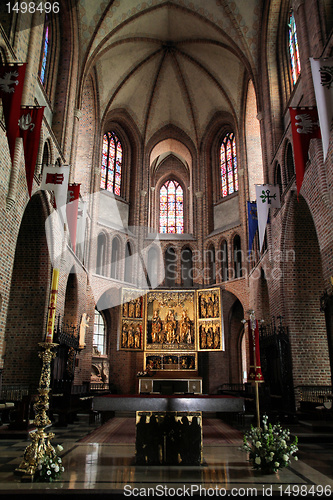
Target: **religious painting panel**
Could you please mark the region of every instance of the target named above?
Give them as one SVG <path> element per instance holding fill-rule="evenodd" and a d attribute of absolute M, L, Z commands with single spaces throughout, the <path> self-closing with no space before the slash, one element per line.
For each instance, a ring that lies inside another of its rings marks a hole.
<path fill-rule="evenodd" d="M 222 309 L 220 289 L 218 288 L 210 288 L 212 289 L 199 290 L 197 294 L 197 308 L 198 312 L 197 321 L 198 343 L 198 351 L 213 351 L 224 350 L 224 345 L 223 326 L 221 314 Z"/>
<path fill-rule="evenodd" d="M 119 348 L 122 350 L 133 350 L 138 351 L 143 349 L 143 333 L 144 301 L 143 292 L 140 296 L 141 291 L 129 289 L 122 289 L 122 306 L 120 326 L 120 331 Z"/>
<path fill-rule="evenodd" d="M 181 350 L 184 351 L 194 351 L 196 348 L 195 319 L 196 315 L 195 292 L 191 291 L 153 291 L 147 293 L 147 310 L 146 325 L 145 348 L 148 351 L 157 351 L 166 350 L 170 352 Z"/>
<path fill-rule="evenodd" d="M 173 351 L 169 353 L 145 353 L 144 364 L 144 369 L 149 372 L 154 371 L 197 371 L 197 352 L 181 352 L 181 353 Z"/>

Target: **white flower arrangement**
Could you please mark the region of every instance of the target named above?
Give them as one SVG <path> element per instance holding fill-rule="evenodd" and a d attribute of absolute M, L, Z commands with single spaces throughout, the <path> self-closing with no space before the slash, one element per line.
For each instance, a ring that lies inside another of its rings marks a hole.
<path fill-rule="evenodd" d="M 64 470 L 65 470 L 62 464 L 62 459 L 56 453 L 63 451 L 63 447 L 61 445 L 57 445 L 56 449 L 49 454 L 45 454 L 43 458 L 39 461 L 35 477 L 36 481 L 41 481 L 52 482 L 58 479 Z"/>
<path fill-rule="evenodd" d="M 282 428 L 280 424 L 268 424 L 268 416 L 264 415 L 262 421 L 262 427 L 255 427 L 251 426 L 251 430 L 244 435 L 244 440 L 242 450 L 248 452 L 249 456 L 249 462 L 253 465 L 254 469 L 260 470 L 265 473 L 274 473 L 283 468 L 289 466 L 291 462 L 291 457 L 297 460 L 297 456 L 294 456 L 298 449 L 297 444 L 299 439 L 295 436 L 294 443 L 288 444 L 290 437 L 290 431 Z"/>

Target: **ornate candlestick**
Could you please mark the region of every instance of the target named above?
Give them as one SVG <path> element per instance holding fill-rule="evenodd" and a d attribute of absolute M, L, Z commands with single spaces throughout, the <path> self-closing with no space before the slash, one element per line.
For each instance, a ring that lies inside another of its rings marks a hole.
<path fill-rule="evenodd" d="M 51 361 L 57 355 L 51 350 L 59 344 L 53 343 L 53 336 L 58 289 L 59 273 L 59 269 L 53 269 L 52 284 L 49 302 L 47 329 L 45 340 L 46 341 L 38 344 L 43 350 L 37 355 L 42 358 L 42 367 L 38 390 L 38 399 L 34 406 L 36 414 L 35 418 L 33 422 L 37 429 L 36 431 L 30 433 L 30 437 L 33 441 L 26 449 L 24 453 L 22 462 L 16 472 L 23 473 L 25 478 L 33 479 L 39 463 L 46 456 L 53 458 L 56 456 L 56 452 L 50 442 L 54 435 L 53 433 L 46 434 L 45 429 L 51 422 L 47 414 L 49 407 L 49 398 L 51 374 Z"/>
<path fill-rule="evenodd" d="M 36 414 L 35 418 L 33 422 L 37 429 L 36 431 L 30 433 L 30 437 L 33 441 L 25 450 L 22 461 L 16 472 L 24 474 L 26 478 L 33 479 L 39 463 L 45 456 L 56 457 L 56 452 L 53 446 L 51 445 L 50 440 L 54 438 L 54 433 L 46 433 L 45 428 L 52 423 L 47 414 L 49 407 L 50 375 L 51 375 L 51 362 L 56 354 L 51 350 L 59 344 L 49 342 L 39 343 L 39 345 L 43 350 L 39 354 L 43 361 L 41 375 L 38 390 L 39 395 L 34 407 Z"/>

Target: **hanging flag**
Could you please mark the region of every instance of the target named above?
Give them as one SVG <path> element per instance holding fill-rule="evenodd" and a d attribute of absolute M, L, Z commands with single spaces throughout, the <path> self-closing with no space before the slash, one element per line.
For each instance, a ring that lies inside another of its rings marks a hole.
<path fill-rule="evenodd" d="M 8 64 L 0 66 L 0 95 L 2 102 L 8 142 L 11 159 L 13 163 L 15 148 L 15 143 L 16 139 L 19 135 L 18 121 L 20 117 L 22 96 L 26 69 L 26 63 L 20 64 Z"/>
<path fill-rule="evenodd" d="M 263 382 L 264 380 L 261 368 L 260 354 L 259 335 L 259 330 L 258 321 L 255 319 L 249 319 L 248 322 L 249 351 L 249 356 L 250 366 L 249 373 L 248 377 L 249 381 L 256 382 Z"/>
<path fill-rule="evenodd" d="M 69 166 L 49 166 L 43 168 L 42 180 L 40 189 L 43 190 L 53 191 L 55 199 L 55 207 L 58 211 L 62 218 L 63 222 L 66 222 L 66 212 L 65 208 L 67 201 L 68 182 L 69 174 Z"/>
<path fill-rule="evenodd" d="M 294 154 L 296 175 L 297 194 L 299 194 L 302 184 L 304 176 L 306 163 L 307 162 L 310 140 L 314 138 L 321 138 L 317 109 L 314 107 L 301 107 L 299 108 L 289 108 L 290 115 L 294 150 Z"/>
<path fill-rule="evenodd" d="M 23 138 L 23 145 L 25 160 L 26 175 L 29 197 L 31 197 L 32 186 L 39 146 L 40 135 L 44 111 L 45 106 L 40 107 L 21 107 L 21 115 L 18 121 L 19 129 L 19 136 Z"/>
<path fill-rule="evenodd" d="M 87 208 L 87 203 L 82 200 L 82 198 L 79 198 L 78 209 L 77 227 L 76 240 L 76 251 L 79 258 L 83 260 L 84 251 L 85 233 L 86 226 Z"/>
<path fill-rule="evenodd" d="M 251 252 L 255 235 L 258 228 L 257 203 L 248 201 L 247 203 L 248 209 L 248 220 L 249 242 L 249 254 L 251 254 Z"/>
<path fill-rule="evenodd" d="M 314 88 L 315 92 L 318 112 L 323 148 L 324 162 L 328 151 L 330 134 L 330 130 L 333 114 L 333 57 L 330 58 L 326 58 L 318 59 L 310 58 Z"/>
<path fill-rule="evenodd" d="M 261 251 L 264 239 L 265 231 L 270 208 L 280 208 L 280 195 L 279 186 L 267 185 L 256 185 L 257 209 L 258 222 L 259 236 L 259 246 Z"/>
<path fill-rule="evenodd" d="M 76 242 L 77 225 L 78 215 L 78 211 L 80 188 L 80 184 L 69 184 L 68 186 L 66 210 L 69 232 L 73 250 L 75 254 Z"/>

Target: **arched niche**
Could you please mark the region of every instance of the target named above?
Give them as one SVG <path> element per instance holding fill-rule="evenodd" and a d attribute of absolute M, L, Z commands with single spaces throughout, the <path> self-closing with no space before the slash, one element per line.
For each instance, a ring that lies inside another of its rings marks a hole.
<path fill-rule="evenodd" d="M 78 324 L 78 286 L 77 275 L 73 268 L 70 274 L 69 274 L 66 287 L 65 300 L 63 323 L 66 328 L 71 327 L 75 328 Z"/>
<path fill-rule="evenodd" d="M 168 246 L 165 252 L 165 285 L 168 287 L 173 287 L 176 285 L 177 271 L 177 255 L 175 250 L 172 246 Z"/>
<path fill-rule="evenodd" d="M 193 261 L 192 257 L 193 257 L 192 251 L 190 247 L 184 247 L 181 252 L 181 280 L 183 287 L 188 288 L 194 287 L 193 286 Z"/>

